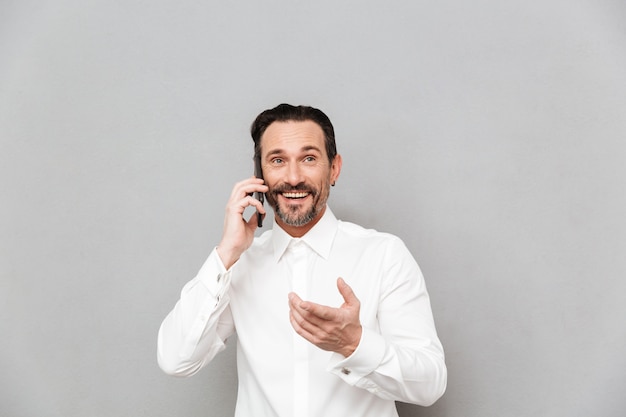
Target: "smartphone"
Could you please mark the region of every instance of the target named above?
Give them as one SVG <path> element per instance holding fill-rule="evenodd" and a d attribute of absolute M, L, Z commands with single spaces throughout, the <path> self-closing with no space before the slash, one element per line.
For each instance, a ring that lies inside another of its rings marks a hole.
<path fill-rule="evenodd" d="M 255 170 L 254 174 L 256 178 L 264 179 L 263 178 L 261 163 L 261 159 L 260 154 L 254 158 L 255 164 Z M 254 195 L 257 200 L 264 204 L 264 193 L 260 192 L 255 192 Z M 262 227 L 262 222 L 263 218 L 262 214 L 257 211 L 257 219 L 258 227 Z"/>

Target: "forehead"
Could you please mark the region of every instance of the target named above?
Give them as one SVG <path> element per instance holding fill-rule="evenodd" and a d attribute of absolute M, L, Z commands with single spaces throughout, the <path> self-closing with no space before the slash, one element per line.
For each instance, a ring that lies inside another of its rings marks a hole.
<path fill-rule="evenodd" d="M 325 154 L 325 137 L 323 131 L 319 125 L 312 121 L 307 120 L 305 121 L 296 121 L 274 122 L 269 125 L 261 137 L 261 149 L 263 154 L 280 150 L 286 152 L 290 151 L 293 152 L 305 148 L 315 147 Z"/>

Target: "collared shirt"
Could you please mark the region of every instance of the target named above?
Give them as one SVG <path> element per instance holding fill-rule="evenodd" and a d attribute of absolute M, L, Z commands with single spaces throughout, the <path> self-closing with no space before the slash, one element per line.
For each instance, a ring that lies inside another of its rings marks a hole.
<path fill-rule="evenodd" d="M 214 249 L 195 278 L 185 285 L 179 301 L 160 326 L 158 341 L 158 360 L 162 369 L 171 375 L 186 376 L 193 375 L 225 348 L 226 339 L 237 332 L 238 395 L 235 415 L 240 417 L 259 416 L 296 417 L 385 417 L 397 416 L 394 400 L 429 406 L 445 392 L 447 377 L 443 349 L 436 332 L 424 279 L 418 265 L 399 238 L 338 220 L 328 207 L 323 217 L 303 238 L 293 238 L 277 225 L 254 240 L 253 244 L 227 272 Z M 337 288 L 338 276 L 345 280 L 361 303 L 360 316 L 363 332 L 358 348 L 348 357 L 319 349 L 298 335 L 291 326 L 289 319 L 288 294 L 293 291 L 304 300 L 335 307 L 341 306 L 344 301 Z"/>

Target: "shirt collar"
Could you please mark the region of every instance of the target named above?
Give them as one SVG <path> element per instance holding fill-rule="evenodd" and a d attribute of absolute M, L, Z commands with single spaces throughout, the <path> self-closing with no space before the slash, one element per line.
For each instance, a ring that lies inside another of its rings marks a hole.
<path fill-rule="evenodd" d="M 299 239 L 304 242 L 321 257 L 325 259 L 329 257 L 333 241 L 337 231 L 338 221 L 327 205 L 324 215 L 315 226 Z M 272 237 L 274 252 L 274 259 L 277 263 L 284 253 L 291 241 L 295 239 L 286 232 L 274 221 Z"/>

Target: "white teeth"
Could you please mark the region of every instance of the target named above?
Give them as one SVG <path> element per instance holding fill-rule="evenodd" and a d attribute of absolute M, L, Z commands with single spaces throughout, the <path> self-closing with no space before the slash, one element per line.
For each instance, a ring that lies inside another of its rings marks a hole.
<path fill-rule="evenodd" d="M 306 192 L 293 192 L 289 193 L 283 193 L 282 195 L 287 198 L 303 198 L 307 196 L 309 194 Z"/>

